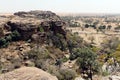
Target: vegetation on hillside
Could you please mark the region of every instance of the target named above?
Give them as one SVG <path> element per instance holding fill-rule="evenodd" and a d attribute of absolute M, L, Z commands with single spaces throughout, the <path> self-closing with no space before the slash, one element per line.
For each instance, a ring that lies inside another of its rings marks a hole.
<path fill-rule="evenodd" d="M 106 71 L 102 71 L 102 67 L 106 62 L 108 67 L 111 66 L 115 66 L 120 63 L 120 42 L 119 38 L 112 38 L 114 37 L 107 39 L 106 37 L 105 40 L 99 45 L 101 46 L 96 46 L 94 43 L 94 37 L 92 36 L 88 38 L 91 42 L 89 42 L 89 43 L 82 38 L 78 34 L 78 32 L 74 33 L 72 33 L 68 30 L 64 30 L 62 26 L 60 25 L 64 23 L 50 21 L 52 22 L 46 22 L 42 24 L 44 25 L 37 25 L 38 27 L 35 26 L 35 29 L 31 27 L 32 28 L 28 28 L 28 23 L 26 27 L 23 23 L 22 25 L 23 29 L 19 27 L 22 24 L 16 25 L 16 24 L 18 23 L 11 23 L 12 27 L 13 26 L 15 25 L 19 28 L 15 30 L 10 33 L 5 35 L 5 36 L 0 38 L 0 50 L 1 48 L 0 54 L 3 56 L 0 56 L 1 60 L 0 61 L 0 73 L 3 73 L 8 72 L 21 67 L 22 66 L 36 67 L 41 69 L 54 75 L 60 80 L 73 80 L 79 75 L 86 79 L 88 79 L 93 80 L 93 76 L 96 75 L 100 75 L 100 73 L 103 75 L 107 75 L 110 73 Z M 107 30 L 111 30 L 112 25 L 105 25 L 101 24 L 98 26 L 99 21 L 93 21 L 88 18 L 90 17 L 84 17 L 83 21 L 85 22 L 84 26 L 80 24 L 78 20 L 83 17 L 73 17 L 67 16 L 69 17 L 62 17 L 69 25 L 71 27 L 81 27 L 83 31 L 85 29 L 83 28 L 89 29 L 91 28 L 97 30 L 95 31 L 100 31 L 104 32 Z M 4 54 L 5 49 L 9 51 L 8 49 L 11 49 L 11 45 L 14 49 L 8 53 L 7 52 Z M 25 37 L 27 36 L 27 41 L 23 39 L 23 35 L 21 34 L 25 34 L 24 38 Z M 119 29 L 119 26 L 115 28 L 115 29 Z M 25 33 L 30 32 L 29 35 Z M 24 46 L 22 44 L 22 42 L 24 42 Z M 28 48 L 24 47 L 25 46 L 30 47 Z M 68 64 L 72 64 L 72 66 L 70 65 Z M 29 26 L 31 26 L 30 23 Z M 76 19 L 74 20 L 71 19 Z M 86 36 L 87 38 L 87 33 Z"/>
<path fill-rule="evenodd" d="M 10 42 L 12 41 L 16 41 L 20 40 L 21 37 L 19 32 L 16 30 L 14 31 L 13 32 L 9 34 L 4 37 L 0 38 L 0 47 L 7 47 Z"/>

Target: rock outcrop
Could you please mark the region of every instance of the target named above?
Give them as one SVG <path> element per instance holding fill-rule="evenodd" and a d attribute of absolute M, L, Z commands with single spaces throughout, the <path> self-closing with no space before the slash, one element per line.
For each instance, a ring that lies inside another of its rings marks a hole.
<path fill-rule="evenodd" d="M 16 30 L 21 34 L 22 38 L 22 39 L 26 40 L 30 39 L 32 34 L 35 34 L 41 30 L 38 29 L 43 28 L 45 33 L 50 32 L 52 31 L 54 35 L 55 34 L 59 33 L 62 34 L 65 38 L 66 33 L 63 26 L 66 24 L 62 21 L 61 20 L 59 16 L 54 13 L 53 13 L 50 11 L 31 11 L 29 12 L 22 12 L 14 13 L 14 17 L 5 24 L 5 29 L 9 30 L 7 31 L 12 31 Z"/>
<path fill-rule="evenodd" d="M 49 19 L 56 20 L 60 20 L 60 17 L 58 16 L 54 13 L 50 11 L 45 11 L 35 10 L 37 11 L 24 12 L 18 12 L 13 14 L 21 17 L 37 18 L 40 19 Z"/>
<path fill-rule="evenodd" d="M 120 76 L 114 75 L 113 75 L 109 77 L 109 80 L 120 80 Z"/>
<path fill-rule="evenodd" d="M 33 67 L 22 67 L 24 68 L 17 69 L 11 72 L 10 72 L 0 75 L 0 80 L 59 80 L 54 76 L 53 76 L 50 74 L 40 69 Z"/>
<path fill-rule="evenodd" d="M 25 66 L 24 61 L 25 63 L 27 59 L 28 61 L 28 55 L 25 54 L 32 50 L 34 46 L 37 49 L 42 46 L 46 46 L 47 45 L 50 53 L 51 61 L 55 62 L 53 60 L 53 59 L 57 59 L 60 55 L 60 54 L 63 56 L 65 55 L 60 53 L 63 53 L 59 50 L 60 49 L 62 50 L 63 47 L 66 47 L 67 43 L 66 38 L 66 32 L 64 28 L 65 23 L 61 20 L 59 16 L 58 17 L 55 13 L 48 11 L 32 11 L 28 12 L 19 12 L 14 14 L 14 15 L 6 17 L 4 15 L 4 19 L 3 17 L 0 17 L 1 24 L 0 25 L 0 40 L 2 44 L 0 44 L 0 48 L 2 48 L 0 51 L 0 67 L 1 67 L 0 71 L 1 73 L 5 73 L 21 67 L 21 66 Z M 52 49 L 58 47 L 56 48 L 60 48 L 58 49 Z M 28 44 L 29 45 L 24 45 L 24 44 Z M 3 18 L 3 22 L 2 20 Z M 52 48 L 50 47 L 54 47 Z"/>
<path fill-rule="evenodd" d="M 118 70 L 113 74 L 111 74 L 102 78 L 102 80 L 120 80 L 120 71 Z"/>

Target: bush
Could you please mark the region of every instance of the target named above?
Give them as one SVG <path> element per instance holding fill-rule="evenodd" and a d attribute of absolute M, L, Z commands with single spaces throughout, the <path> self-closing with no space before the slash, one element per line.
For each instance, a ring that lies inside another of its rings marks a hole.
<path fill-rule="evenodd" d="M 110 74 L 106 71 L 104 72 L 102 72 L 102 76 L 108 76 Z"/>
<path fill-rule="evenodd" d="M 53 69 L 51 74 L 55 75 L 58 79 L 59 80 L 74 80 L 76 76 L 76 72 L 74 70 L 68 69 L 63 69 L 57 70 Z M 54 71 L 53 72 L 53 70 L 54 70 Z"/>
<path fill-rule="evenodd" d="M 50 54 L 48 50 L 44 48 L 41 48 L 37 49 L 33 48 L 33 49 L 26 53 L 26 56 L 28 56 L 28 60 L 29 60 L 35 63 L 35 67 L 42 68 L 40 69 L 46 70 L 47 68 L 46 62 L 48 59 L 52 59 L 51 58 Z M 51 63 L 47 63 L 48 65 Z"/>
<path fill-rule="evenodd" d="M 106 26 L 104 24 L 103 26 L 99 26 L 99 30 L 107 29 L 106 28 Z"/>
<path fill-rule="evenodd" d="M 76 72 L 75 74 L 75 71 L 68 69 L 61 69 L 60 72 L 61 76 L 62 74 L 62 79 L 59 80 L 74 80 Z"/>
<path fill-rule="evenodd" d="M 67 42 L 68 48 L 70 53 L 73 53 L 74 48 L 82 47 L 84 44 L 83 43 L 83 39 L 76 34 L 69 34 L 71 35 L 67 35 L 67 36 L 69 40 Z"/>
<path fill-rule="evenodd" d="M 66 40 L 65 40 L 63 35 L 58 33 L 55 35 L 51 35 L 53 36 L 49 35 L 49 39 L 51 40 L 53 45 L 57 48 L 58 48 L 63 51 L 65 51 L 67 47 L 67 43 Z"/>
<path fill-rule="evenodd" d="M 41 60 L 37 60 L 33 61 L 35 62 L 35 67 L 45 70 L 45 65 L 44 61 L 46 60 L 43 59 L 39 59 Z"/>
<path fill-rule="evenodd" d="M 120 43 L 116 49 L 116 51 L 109 55 L 112 56 L 120 65 Z"/>
<path fill-rule="evenodd" d="M 7 42 L 5 38 L 1 38 L 0 41 L 0 47 L 8 47 L 6 46 L 10 43 L 8 42 Z"/>
<path fill-rule="evenodd" d="M 67 62 L 69 59 L 67 57 L 63 57 L 62 60 L 62 62 Z"/>
<path fill-rule="evenodd" d="M 20 36 L 21 37 L 19 32 L 15 30 L 15 32 L 14 30 L 11 34 L 4 37 L 0 38 L 0 47 L 7 47 L 9 43 L 9 42 L 13 41 L 17 41 L 20 40 Z"/>
<path fill-rule="evenodd" d="M 43 26 L 42 28 L 40 25 L 39 30 L 40 32 L 44 32 Z"/>
<path fill-rule="evenodd" d="M 15 32 L 14 30 L 10 36 L 12 37 L 12 41 L 16 41 L 20 40 L 21 35 L 20 34 L 16 29 Z"/>
<path fill-rule="evenodd" d="M 8 42 L 12 41 L 12 37 L 9 35 L 5 37 L 6 41 L 10 41 Z"/>
<path fill-rule="evenodd" d="M 6 42 L 7 41 L 3 38 L 1 38 L 0 41 L 0 45 L 4 45 Z"/>

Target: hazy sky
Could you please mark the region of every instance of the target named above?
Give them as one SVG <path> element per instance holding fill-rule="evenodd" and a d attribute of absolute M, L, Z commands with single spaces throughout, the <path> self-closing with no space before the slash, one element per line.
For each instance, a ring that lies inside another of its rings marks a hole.
<path fill-rule="evenodd" d="M 35 10 L 50 10 L 56 12 L 70 12 L 77 13 L 75 12 L 82 13 L 120 13 L 120 0 L 0 0 L 0 12 L 11 12 L 22 11 L 26 10 L 24 11 Z"/>

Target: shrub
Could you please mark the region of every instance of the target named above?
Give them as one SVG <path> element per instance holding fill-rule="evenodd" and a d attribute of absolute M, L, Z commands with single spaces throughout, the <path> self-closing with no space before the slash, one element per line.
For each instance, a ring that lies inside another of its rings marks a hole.
<path fill-rule="evenodd" d="M 52 74 L 56 76 L 58 79 L 59 80 L 74 80 L 74 79 L 76 76 L 76 72 L 74 70 L 68 69 L 61 69 L 56 71 L 54 68 L 54 72 L 52 69 Z"/>
<path fill-rule="evenodd" d="M 103 26 L 99 26 L 99 30 L 107 29 L 106 28 L 106 26 L 104 24 Z"/>
<path fill-rule="evenodd" d="M 16 41 L 20 40 L 21 35 L 20 34 L 17 30 L 16 30 L 12 32 L 10 36 L 12 37 L 12 41 Z"/>
<path fill-rule="evenodd" d="M 11 33 L 11 34 L 4 37 L 0 38 L 0 47 L 7 47 L 9 43 L 9 42 L 13 41 L 17 41 L 20 40 L 20 33 L 16 30 Z"/>
<path fill-rule="evenodd" d="M 112 56 L 120 65 L 120 43 L 116 49 L 116 51 L 109 55 Z"/>
<path fill-rule="evenodd" d="M 12 37 L 9 35 L 5 37 L 6 41 L 10 41 L 8 42 L 12 41 Z"/>
<path fill-rule="evenodd" d="M 69 59 L 67 57 L 63 57 L 62 60 L 62 62 L 67 62 Z"/>
<path fill-rule="evenodd" d="M 108 76 L 110 74 L 106 71 L 104 72 L 102 72 L 102 76 Z"/>
<path fill-rule="evenodd" d="M 30 60 L 31 59 L 37 60 L 42 59 L 46 59 L 50 58 L 49 51 L 48 50 L 43 48 L 38 48 L 40 49 L 34 49 L 30 50 L 27 54 Z"/>
<path fill-rule="evenodd" d="M 47 68 L 46 62 L 48 59 L 52 59 L 51 58 L 50 54 L 48 50 L 44 48 L 40 48 L 38 49 L 34 48 L 25 54 L 27 55 L 25 56 L 28 56 L 28 59 L 36 64 L 35 65 L 35 66 L 44 70 L 48 69 Z M 50 64 L 49 62 L 48 64 Z"/>
<path fill-rule="evenodd" d="M 76 34 L 69 34 L 71 35 L 67 35 L 67 36 L 69 40 L 67 41 L 67 45 L 70 52 L 71 53 L 73 53 L 73 49 L 76 48 L 84 46 L 83 45 L 83 39 Z"/>
<path fill-rule="evenodd" d="M 44 32 L 43 26 L 42 28 L 40 25 L 39 30 L 40 32 Z"/>
<path fill-rule="evenodd" d="M 74 80 L 76 72 L 75 74 L 75 71 L 68 69 L 62 69 L 59 71 L 62 76 L 62 79 L 60 80 Z"/>
<path fill-rule="evenodd" d="M 35 62 L 35 67 L 45 70 L 45 65 L 44 61 L 46 61 L 44 59 L 41 59 L 33 61 Z"/>
<path fill-rule="evenodd" d="M 0 38 L 0 47 L 8 47 L 6 46 L 10 43 L 8 42 L 7 42 L 5 38 Z"/>
<path fill-rule="evenodd" d="M 63 51 L 65 51 L 67 47 L 67 43 L 66 40 L 65 40 L 63 35 L 58 33 L 56 35 L 50 36 L 49 36 L 51 40 L 53 45 L 58 48 L 62 50 Z"/>
<path fill-rule="evenodd" d="M 3 38 L 1 38 L 0 41 L 0 45 L 4 45 L 6 42 L 7 41 Z"/>

